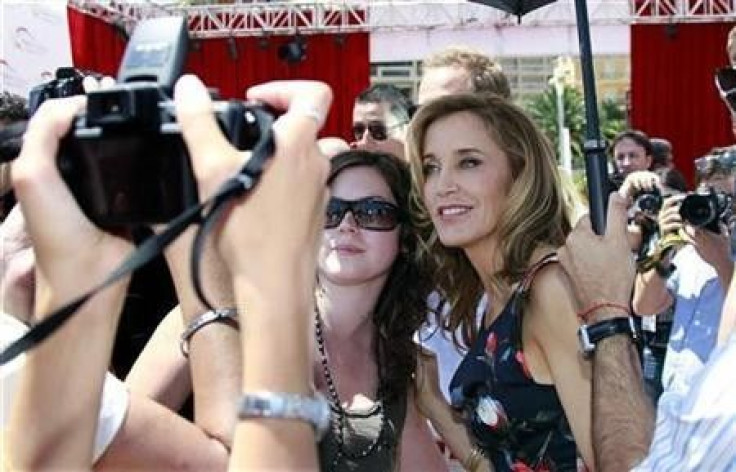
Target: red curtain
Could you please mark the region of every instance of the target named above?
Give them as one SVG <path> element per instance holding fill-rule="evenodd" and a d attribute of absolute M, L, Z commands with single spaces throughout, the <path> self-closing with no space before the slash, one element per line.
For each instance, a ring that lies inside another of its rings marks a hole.
<path fill-rule="evenodd" d="M 631 115 L 632 127 L 643 130 L 653 137 L 664 137 L 672 142 L 676 165 L 692 183 L 694 172 L 692 160 L 707 153 L 711 148 L 734 143 L 729 114 L 717 91 L 714 82 L 715 69 L 728 65 L 728 58 L 725 50 L 727 35 L 733 24 L 723 23 L 674 24 L 665 25 L 632 25 L 631 30 Z"/>
<path fill-rule="evenodd" d="M 310 79 L 323 81 L 331 86 L 335 97 L 329 117 L 322 132 L 322 136 L 340 136 L 348 140 L 352 119 L 353 99 L 370 84 L 369 33 L 352 33 L 339 35 L 304 35 L 303 39 L 307 45 L 305 61 L 295 64 L 288 64 L 278 58 L 278 47 L 294 38 L 290 36 L 273 36 L 262 38 L 246 37 L 234 38 L 237 55 L 228 39 L 205 39 L 193 41 L 190 47 L 186 70 L 196 74 L 210 87 L 218 88 L 221 98 L 244 98 L 245 91 L 249 86 L 271 80 L 284 79 Z M 73 9 L 68 8 L 73 61 L 76 67 L 115 76 L 125 47 L 125 42 L 112 25 Z"/>

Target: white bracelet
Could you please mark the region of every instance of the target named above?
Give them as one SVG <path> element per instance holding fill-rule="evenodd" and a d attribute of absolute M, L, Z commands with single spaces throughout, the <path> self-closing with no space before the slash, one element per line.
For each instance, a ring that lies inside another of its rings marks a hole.
<path fill-rule="evenodd" d="M 330 426 L 331 414 L 330 404 L 324 396 L 319 391 L 312 395 L 304 395 L 289 393 L 263 391 L 247 393 L 242 396 L 239 404 L 238 415 L 240 420 L 269 418 L 274 419 L 299 420 L 310 423 L 314 428 L 317 441 L 319 441 Z"/>
<path fill-rule="evenodd" d="M 236 308 L 222 308 L 205 312 L 189 322 L 187 327 L 182 334 L 180 340 L 180 349 L 185 358 L 189 358 L 189 342 L 195 333 L 208 324 L 215 322 L 223 322 L 239 328 L 238 313 Z"/>

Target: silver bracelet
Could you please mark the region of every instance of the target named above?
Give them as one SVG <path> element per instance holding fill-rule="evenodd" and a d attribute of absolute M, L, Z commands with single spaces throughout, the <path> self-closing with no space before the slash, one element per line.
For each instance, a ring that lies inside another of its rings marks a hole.
<path fill-rule="evenodd" d="M 310 423 L 314 428 L 317 441 L 319 441 L 330 426 L 331 414 L 330 404 L 324 396 L 319 391 L 312 395 L 303 395 L 290 393 L 272 392 L 253 392 L 244 394 L 241 398 L 238 413 L 239 419 L 244 420 L 258 418 L 265 418 L 295 420 L 300 420 Z"/>
<path fill-rule="evenodd" d="M 215 322 L 222 322 L 230 324 L 236 327 L 240 326 L 239 325 L 237 308 L 222 308 L 219 309 L 207 311 L 190 321 L 187 327 L 182 334 L 180 340 L 180 349 L 185 358 L 189 358 L 189 344 L 191 339 L 195 333 L 208 324 Z"/>

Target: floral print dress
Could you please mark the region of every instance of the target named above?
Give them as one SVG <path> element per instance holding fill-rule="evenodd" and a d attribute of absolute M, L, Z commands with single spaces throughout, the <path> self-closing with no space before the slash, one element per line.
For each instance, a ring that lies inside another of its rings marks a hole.
<path fill-rule="evenodd" d="M 562 406 L 554 386 L 538 384 L 532 378 L 525 362 L 521 341 L 521 305 L 530 288 L 531 282 L 538 269 L 549 263 L 557 261 L 555 254 L 550 254 L 530 269 L 499 316 L 490 325 L 482 330 L 459 366 L 450 384 L 450 394 L 453 407 L 461 411 L 473 439 L 492 462 L 496 471 L 547 471 L 551 472 L 585 470 L 585 466 L 578 458 L 578 451 Z"/>

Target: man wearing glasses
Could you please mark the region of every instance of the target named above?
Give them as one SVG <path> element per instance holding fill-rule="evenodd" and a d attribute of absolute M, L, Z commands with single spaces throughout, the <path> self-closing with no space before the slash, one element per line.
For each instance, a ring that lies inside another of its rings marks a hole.
<path fill-rule="evenodd" d="M 353 113 L 352 136 L 354 140 L 351 144 L 351 147 L 370 151 L 390 153 L 403 159 L 406 129 L 411 117 L 412 105 L 409 99 L 397 88 L 389 84 L 375 84 L 359 94 L 355 102 Z"/>

